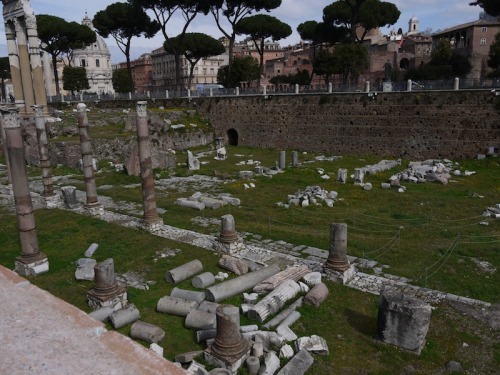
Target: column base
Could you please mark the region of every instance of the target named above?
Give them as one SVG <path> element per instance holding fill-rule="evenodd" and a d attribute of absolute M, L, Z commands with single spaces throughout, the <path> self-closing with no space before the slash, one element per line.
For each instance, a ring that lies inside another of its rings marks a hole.
<path fill-rule="evenodd" d="M 128 303 L 127 293 L 126 291 L 106 300 L 100 299 L 93 295 L 89 292 L 87 293 L 88 303 L 90 307 L 94 310 L 105 307 L 112 307 L 115 311 L 126 307 Z"/>
<path fill-rule="evenodd" d="M 54 195 L 46 196 L 43 197 L 44 200 L 46 205 L 46 208 L 49 209 L 57 208 L 60 205 L 61 201 L 59 195 L 55 194 Z"/>
<path fill-rule="evenodd" d="M 43 258 L 29 263 L 25 263 L 16 259 L 15 263 L 15 267 L 14 271 L 20 275 L 25 276 L 35 276 L 49 271 L 49 266 L 48 257 Z"/>
<path fill-rule="evenodd" d="M 349 268 L 344 271 L 339 271 L 333 270 L 329 268 L 324 267 L 323 272 L 326 276 L 329 279 L 335 282 L 343 284 L 347 284 L 354 278 L 356 271 L 355 267 L 352 265 L 350 265 Z"/>
<path fill-rule="evenodd" d="M 93 203 L 95 204 L 85 204 L 84 207 L 84 211 L 92 216 L 100 216 L 104 214 L 104 207 L 102 204 L 98 203 Z"/>
<path fill-rule="evenodd" d="M 163 225 L 163 219 L 160 217 L 157 218 L 152 220 L 146 220 L 142 219 L 139 224 L 139 227 L 144 230 L 150 232 L 154 232 L 159 230 Z"/>
<path fill-rule="evenodd" d="M 220 253 L 231 255 L 235 254 L 243 250 L 245 250 L 246 246 L 242 240 L 240 240 L 230 243 L 221 242 L 219 238 L 216 238 L 213 246 L 214 250 Z"/>
<path fill-rule="evenodd" d="M 234 360 L 229 360 L 227 361 L 223 359 L 216 357 L 211 351 L 209 346 L 204 352 L 204 358 L 209 364 L 229 370 L 232 374 L 236 374 L 240 368 L 244 365 L 245 361 L 250 355 L 251 350 L 249 346 L 249 349 L 243 353 L 241 357 Z"/>

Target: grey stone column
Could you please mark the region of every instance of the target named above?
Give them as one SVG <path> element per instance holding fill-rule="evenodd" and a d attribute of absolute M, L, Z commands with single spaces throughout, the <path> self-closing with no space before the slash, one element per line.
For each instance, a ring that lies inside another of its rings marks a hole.
<path fill-rule="evenodd" d="M 347 224 L 343 223 L 333 223 L 330 227 L 330 249 L 328 258 L 325 263 L 325 267 L 333 270 L 342 272 L 347 270 L 350 266 L 347 256 Z"/>
<path fill-rule="evenodd" d="M 6 139 L 6 135 L 4 125 L 4 120 L 3 116 L 0 116 L 0 129 L 3 145 L 7 171 L 8 183 L 9 185 L 12 184 L 12 180 L 10 166 L 9 158 Z"/>
<path fill-rule="evenodd" d="M 299 162 L 298 151 L 292 151 L 292 165 L 293 167 L 297 167 L 299 164 Z"/>
<path fill-rule="evenodd" d="M 229 244 L 237 241 L 238 237 L 237 233 L 235 229 L 235 222 L 234 217 L 230 214 L 221 216 L 221 230 L 219 236 L 219 241 Z"/>
<path fill-rule="evenodd" d="M 35 103 L 33 87 L 33 82 L 27 42 L 27 36 L 24 21 L 21 17 L 15 20 L 15 26 L 17 43 L 20 66 L 21 77 L 25 104 L 24 109 L 25 113 L 33 113 L 32 107 Z"/>
<path fill-rule="evenodd" d="M 14 197 L 21 248 L 21 255 L 16 259 L 15 266 L 15 271 L 22 275 L 33 275 L 48 271 L 48 260 L 46 256 L 40 252 L 38 243 L 35 220 L 29 188 L 24 151 L 24 146 L 17 109 L 1 109 L 3 118 L 12 176 L 12 181 Z"/>
<path fill-rule="evenodd" d="M 51 166 L 49 157 L 48 148 L 48 143 L 47 134 L 45 126 L 45 121 L 43 112 L 44 106 L 42 105 L 34 105 L 33 108 L 35 112 L 35 121 L 39 153 L 40 164 L 42 171 L 43 193 L 41 194 L 45 197 L 50 197 L 55 195 L 53 186 Z"/>
<path fill-rule="evenodd" d="M 279 154 L 279 168 L 280 170 L 284 170 L 286 167 L 286 151 L 280 151 Z"/>
<path fill-rule="evenodd" d="M 47 99 L 46 95 L 41 56 L 40 52 L 38 35 L 37 30 L 36 18 L 34 14 L 26 14 L 25 19 L 26 31 L 28 39 L 29 51 L 29 58 L 31 67 L 33 83 L 33 90 L 35 98 L 35 103 L 38 105 L 47 106 Z"/>
<path fill-rule="evenodd" d="M 149 140 L 149 134 L 146 101 L 137 102 L 137 129 L 138 147 L 140 168 L 144 211 L 143 220 L 146 225 L 162 224 L 162 219 L 158 216 L 155 195 L 155 189 L 150 145 Z"/>
<path fill-rule="evenodd" d="M 242 337 L 240 330 L 240 324 L 239 309 L 231 305 L 220 305 L 216 311 L 216 327 L 217 331 L 214 343 L 205 350 L 205 358 L 209 363 L 222 366 L 235 373 L 239 367 L 243 364 L 245 359 L 249 356 L 251 348 L 250 342 Z"/>
<path fill-rule="evenodd" d="M 93 162 L 92 147 L 89 132 L 89 127 L 86 109 L 88 109 L 84 103 L 79 103 L 77 106 L 79 129 L 81 149 L 83 170 L 86 189 L 86 208 L 89 209 L 102 207 L 98 204 L 98 200 L 93 167 Z"/>
<path fill-rule="evenodd" d="M 7 46 L 9 57 L 9 62 L 14 94 L 16 100 L 16 104 L 23 107 L 25 106 L 21 74 L 20 62 L 19 57 L 16 40 L 16 35 L 15 28 L 13 19 L 5 22 L 5 30 L 6 36 Z"/>
<path fill-rule="evenodd" d="M 117 282 L 114 270 L 114 262 L 112 258 L 110 258 L 98 264 L 94 267 L 95 275 L 94 279 L 95 283 L 94 288 L 88 291 L 87 294 L 89 305 L 94 309 L 108 306 L 112 307 L 116 310 L 125 307 L 127 303 L 127 295 L 124 287 L 120 286 Z"/>

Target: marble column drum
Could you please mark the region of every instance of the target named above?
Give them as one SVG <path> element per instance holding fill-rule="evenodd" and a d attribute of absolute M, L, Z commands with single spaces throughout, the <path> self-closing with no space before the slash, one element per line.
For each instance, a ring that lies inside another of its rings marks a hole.
<path fill-rule="evenodd" d="M 36 104 L 33 108 L 35 113 L 35 121 L 38 145 L 39 152 L 40 166 L 42 170 L 42 175 L 43 191 L 42 195 L 46 200 L 47 207 L 53 207 L 52 201 L 53 197 L 58 198 L 54 192 L 52 176 L 52 172 L 48 148 L 48 142 L 43 111 L 45 106 Z"/>
<path fill-rule="evenodd" d="M 330 227 L 330 248 L 329 255 L 325 263 L 325 267 L 337 271 L 346 271 L 350 266 L 347 256 L 347 224 L 343 223 L 333 223 Z"/>
<path fill-rule="evenodd" d="M 127 304 L 127 296 L 125 288 L 121 286 L 117 283 L 114 268 L 114 262 L 112 258 L 110 258 L 98 264 L 94 267 L 95 275 L 94 279 L 95 283 L 94 288 L 88 291 L 87 294 L 89 306 L 96 309 L 109 306 L 117 310 L 126 306 Z"/>

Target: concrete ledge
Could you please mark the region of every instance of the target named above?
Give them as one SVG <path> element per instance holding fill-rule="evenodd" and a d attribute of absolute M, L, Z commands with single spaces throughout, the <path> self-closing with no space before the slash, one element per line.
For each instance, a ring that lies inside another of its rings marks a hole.
<path fill-rule="evenodd" d="M 0 340 L 0 374 L 67 374 L 72 373 L 93 375 L 97 373 L 108 374 L 112 373 L 123 374 L 160 374 L 179 375 L 187 373 L 164 358 L 122 334 L 104 329 L 104 324 L 94 319 L 84 312 L 32 284 L 27 280 L 0 265 Z"/>

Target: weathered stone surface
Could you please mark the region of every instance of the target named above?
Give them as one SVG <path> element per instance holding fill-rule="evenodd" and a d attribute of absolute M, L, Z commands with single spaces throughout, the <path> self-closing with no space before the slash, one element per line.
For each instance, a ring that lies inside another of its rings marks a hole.
<path fill-rule="evenodd" d="M 292 358 L 294 355 L 295 354 L 293 349 L 290 345 L 286 344 L 280 350 L 279 358 Z"/>
<path fill-rule="evenodd" d="M 212 302 L 208 301 L 202 301 L 197 308 L 199 310 L 209 312 L 215 314 L 216 312 L 216 310 L 220 305 L 217 303 Z"/>
<path fill-rule="evenodd" d="M 132 324 L 130 332 L 130 336 L 134 339 L 142 340 L 148 343 L 157 343 L 165 338 L 165 331 L 159 327 L 149 323 L 138 320 Z"/>
<path fill-rule="evenodd" d="M 309 268 L 305 265 L 296 266 L 288 267 L 284 270 L 275 275 L 274 275 L 258 284 L 252 290 L 257 293 L 261 293 L 274 290 L 277 287 L 284 281 L 289 279 L 291 280 L 298 281 L 306 274 L 310 272 Z"/>
<path fill-rule="evenodd" d="M 293 341 L 297 339 L 298 338 L 297 336 L 288 326 L 284 325 L 281 325 L 277 327 L 276 333 L 280 336 L 286 341 Z"/>
<path fill-rule="evenodd" d="M 301 306 L 302 306 L 303 301 L 303 297 L 300 297 L 295 301 L 286 309 L 282 311 L 278 314 L 272 319 L 270 321 L 263 325 L 263 328 L 267 329 L 271 329 L 277 326 L 285 320 L 291 313 L 295 311 L 295 309 Z M 290 325 L 294 322 L 287 324 L 285 325 Z M 299 318 L 300 316 L 300 312 L 298 316 Z"/>
<path fill-rule="evenodd" d="M 273 351 L 267 353 L 264 357 L 264 362 L 260 369 L 259 374 L 260 375 L 274 375 L 276 371 L 280 368 L 280 361 L 278 357 Z"/>
<path fill-rule="evenodd" d="M 84 255 L 89 258 L 93 256 L 93 255 L 97 249 L 99 245 L 96 243 L 92 243 L 87 250 L 86 250 Z"/>
<path fill-rule="evenodd" d="M 303 349 L 298 352 L 276 375 L 302 375 L 306 373 L 310 367 L 314 363 L 314 359 L 308 351 Z"/>
<path fill-rule="evenodd" d="M 194 301 L 198 303 L 201 303 L 205 298 L 205 294 L 204 292 L 200 292 L 183 289 L 182 289 L 175 287 L 172 290 L 170 295 L 173 297 L 181 298 Z"/>
<path fill-rule="evenodd" d="M 164 296 L 158 301 L 157 306 L 157 311 L 159 312 L 171 314 L 179 316 L 186 316 L 189 312 L 198 307 L 199 303 L 195 301 L 182 298 L 175 297 L 169 296 Z"/>
<path fill-rule="evenodd" d="M 200 161 L 194 156 L 192 152 L 188 150 L 187 153 L 187 166 L 189 170 L 199 170 L 200 168 Z"/>
<path fill-rule="evenodd" d="M 197 351 L 192 351 L 180 354 L 175 356 L 175 362 L 186 363 L 193 361 L 196 358 L 202 355 L 203 354 L 203 350 L 199 350 Z"/>
<path fill-rule="evenodd" d="M 252 308 L 248 311 L 247 316 L 262 323 L 264 321 L 271 315 L 275 314 L 284 306 L 286 302 L 295 297 L 300 291 L 300 287 L 297 282 L 290 280 L 286 280 L 274 290 L 267 295 Z"/>
<path fill-rule="evenodd" d="M 304 349 L 309 352 L 321 355 L 329 355 L 329 350 L 326 342 L 321 336 L 313 335 L 309 337 L 301 337 L 295 342 L 297 351 L 300 351 Z"/>
<path fill-rule="evenodd" d="M 198 330 L 196 333 L 196 339 L 197 343 L 200 343 L 206 341 L 210 339 L 214 339 L 216 335 L 216 329 L 205 329 L 203 330 Z"/>
<path fill-rule="evenodd" d="M 140 319 L 140 313 L 134 304 L 130 304 L 124 308 L 114 312 L 109 316 L 109 320 L 112 324 L 113 328 L 118 329 L 136 321 L 136 320 Z"/>
<path fill-rule="evenodd" d="M 190 329 L 199 330 L 216 329 L 216 314 L 198 310 L 191 310 L 187 315 L 185 319 L 185 327 Z"/>
<path fill-rule="evenodd" d="M 398 291 L 387 289 L 381 292 L 379 303 L 378 318 L 378 338 L 382 341 L 386 343 L 392 344 L 420 355 L 420 353 L 425 343 L 425 338 L 430 324 L 431 312 L 431 305 L 409 297 Z"/>
<path fill-rule="evenodd" d="M 191 282 L 194 287 L 199 288 L 206 288 L 214 284 L 215 284 L 215 276 L 210 272 L 205 272 L 201 274 L 194 277 L 193 276 L 192 282 Z"/>
<path fill-rule="evenodd" d="M 203 210 L 205 209 L 205 205 L 203 203 L 196 201 L 192 201 L 185 198 L 178 198 L 175 202 L 175 204 L 180 206 L 194 209 L 199 210 Z"/>
<path fill-rule="evenodd" d="M 316 285 L 306 294 L 304 298 L 304 302 L 311 305 L 317 307 L 323 303 L 326 299 L 328 297 L 329 293 L 328 289 L 324 283 L 320 283 Z"/>
<path fill-rule="evenodd" d="M 165 278 L 167 282 L 174 285 L 182 281 L 186 280 L 199 273 L 203 271 L 203 264 L 199 260 L 195 259 L 171 270 L 167 271 Z"/>
<path fill-rule="evenodd" d="M 258 358 L 254 356 L 249 356 L 246 360 L 246 366 L 248 370 L 249 375 L 257 375 L 260 368 L 260 363 L 259 358 Z"/>
<path fill-rule="evenodd" d="M 242 275 L 247 274 L 249 270 L 248 265 L 239 259 L 228 255 L 223 255 L 220 259 L 218 263 L 218 265 L 222 268 L 230 271 L 236 274 L 237 275 Z"/>
<path fill-rule="evenodd" d="M 206 299 L 213 302 L 219 302 L 227 298 L 234 296 L 252 288 L 261 281 L 279 272 L 279 267 L 272 265 L 246 274 L 210 287 L 206 289 Z"/>

